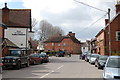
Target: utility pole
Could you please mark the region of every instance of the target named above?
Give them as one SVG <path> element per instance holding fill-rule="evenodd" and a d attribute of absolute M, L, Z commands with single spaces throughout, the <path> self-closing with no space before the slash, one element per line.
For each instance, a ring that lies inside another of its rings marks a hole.
<path fill-rule="evenodd" d="M 110 20 L 110 7 L 108 10 L 108 23 L 109 21 L 108 29 L 109 41 L 109 54 L 111 57 L 112 53 L 111 49 L 112 51 L 111 46 L 111 33 Z"/>

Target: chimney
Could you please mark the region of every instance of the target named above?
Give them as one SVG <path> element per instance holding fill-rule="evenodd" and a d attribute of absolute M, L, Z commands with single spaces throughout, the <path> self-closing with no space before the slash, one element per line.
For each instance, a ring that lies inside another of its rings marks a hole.
<path fill-rule="evenodd" d="M 107 19 L 105 19 L 105 26 L 108 24 L 109 20 Z"/>
<path fill-rule="evenodd" d="M 118 1 L 116 5 L 116 15 L 119 11 L 120 13 L 120 1 Z"/>
<path fill-rule="evenodd" d="M 69 32 L 68 35 L 69 36 L 75 37 L 75 33 Z"/>
<path fill-rule="evenodd" d="M 5 24 L 7 24 L 9 20 L 9 8 L 7 7 L 7 3 L 5 3 L 5 6 L 6 7 L 2 8 L 2 22 Z"/>

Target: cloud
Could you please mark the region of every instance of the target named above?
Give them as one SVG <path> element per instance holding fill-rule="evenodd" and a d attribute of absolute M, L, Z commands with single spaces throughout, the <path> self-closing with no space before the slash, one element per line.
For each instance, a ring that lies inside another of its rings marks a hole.
<path fill-rule="evenodd" d="M 73 0 L 22 0 L 24 4 L 22 5 L 26 8 L 28 8 L 32 9 L 32 17 L 34 17 L 39 20 L 45 19 L 49 21 L 52 24 L 56 26 L 60 26 L 65 32 L 66 34 L 68 31 L 72 31 L 76 33 L 76 37 L 82 40 L 89 39 L 93 38 L 104 26 L 104 19 L 108 17 L 107 16 L 103 17 L 106 13 L 92 8 L 76 2 Z M 115 5 L 116 1 L 114 0 L 77 0 L 90 5 L 96 7 L 105 11 L 107 11 L 109 7 L 110 9 L 111 7 L 111 16 L 112 18 L 115 14 Z M 99 19 L 100 18 L 102 17 L 104 18 L 97 22 L 95 21 Z M 93 24 L 94 22 L 94 25 L 90 25 Z"/>

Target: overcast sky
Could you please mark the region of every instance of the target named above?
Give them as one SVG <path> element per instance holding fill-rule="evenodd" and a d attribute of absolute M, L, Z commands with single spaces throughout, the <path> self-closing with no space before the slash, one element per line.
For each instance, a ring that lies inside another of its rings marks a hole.
<path fill-rule="evenodd" d="M 44 19 L 55 26 L 60 26 L 64 31 L 66 35 L 69 31 L 76 33 L 76 37 L 82 41 L 89 40 L 92 38 L 94 38 L 97 33 L 103 28 L 105 27 L 105 24 L 104 19 L 108 17 L 103 15 L 107 14 L 105 13 L 107 12 L 100 11 L 79 3 L 74 1 L 75 0 L 0 0 L 0 5 L 1 9 L 3 7 L 5 2 L 7 2 L 9 8 L 23 8 L 32 9 L 32 17 L 35 18 L 40 21 Z M 110 9 L 111 7 L 111 19 L 114 15 L 115 17 L 115 5 L 117 0 L 76 0 L 82 2 L 89 5 L 96 7 L 102 10 L 107 11 L 109 7 Z M 102 17 L 104 17 L 101 20 L 97 21 L 97 20 Z"/>

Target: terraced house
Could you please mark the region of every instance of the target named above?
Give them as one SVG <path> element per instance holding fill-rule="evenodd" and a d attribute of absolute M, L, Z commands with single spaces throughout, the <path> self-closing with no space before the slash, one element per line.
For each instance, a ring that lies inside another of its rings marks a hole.
<path fill-rule="evenodd" d="M 120 2 L 116 4 L 116 15 L 110 22 L 110 26 L 109 25 L 108 20 L 107 18 L 105 21 L 105 28 L 100 31 L 96 36 L 97 44 L 97 48 L 96 46 L 97 50 L 97 53 L 100 53 L 102 55 L 110 55 L 110 49 L 109 48 L 111 47 L 111 50 L 112 54 L 119 53 L 120 53 Z M 110 27 L 110 38 L 109 37 L 109 27 Z M 111 46 L 109 44 L 110 41 Z"/>
<path fill-rule="evenodd" d="M 55 51 L 64 50 L 69 52 L 73 54 L 79 54 L 81 51 L 80 41 L 77 39 L 76 40 L 75 33 L 70 32 L 65 36 L 60 36 L 62 35 L 52 37 L 48 39 L 44 42 L 44 47 L 45 51 L 49 51 L 47 50 L 51 51 L 54 50 Z"/>

